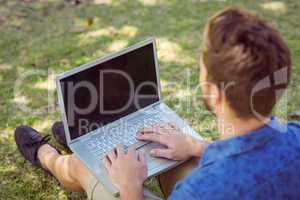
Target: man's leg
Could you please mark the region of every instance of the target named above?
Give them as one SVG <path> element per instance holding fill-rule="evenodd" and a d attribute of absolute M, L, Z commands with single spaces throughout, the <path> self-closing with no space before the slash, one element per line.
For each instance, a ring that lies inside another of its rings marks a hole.
<path fill-rule="evenodd" d="M 80 161 L 78 161 L 74 155 L 60 155 L 54 148 L 47 144 L 41 146 L 38 152 L 38 157 L 43 167 L 51 172 L 66 189 L 73 191 L 83 191 L 87 180 L 90 175 L 88 171 L 85 168 Z"/>
<path fill-rule="evenodd" d="M 50 171 L 58 180 L 62 185 L 64 187 L 69 190 L 78 192 L 82 191 L 86 191 L 89 199 L 115 200 L 115 198 L 107 191 L 105 189 L 96 179 L 89 171 L 84 165 L 74 154 L 68 155 L 62 155 L 58 154 L 54 148 L 47 144 L 41 146 L 38 152 L 38 157 L 41 162 L 42 166 Z"/>
<path fill-rule="evenodd" d="M 105 189 L 103 185 L 95 178 L 78 158 L 74 154 L 70 155 L 62 155 L 58 154 L 54 148 L 47 144 L 44 144 L 38 151 L 38 157 L 43 167 L 51 172 L 65 188 L 71 191 L 75 191 L 77 192 L 84 191 L 88 194 L 88 199 L 97 200 L 99 199 L 104 200 L 116 200 L 120 199 L 115 197 Z M 145 189 L 144 194 L 144 200 L 157 200 L 160 199 L 151 192 Z"/>
<path fill-rule="evenodd" d="M 18 149 L 24 158 L 30 162 L 33 166 L 41 168 L 45 170 L 50 171 L 66 189 L 73 191 L 85 191 L 90 199 L 113 200 L 118 200 L 112 194 L 107 191 L 104 187 L 90 172 L 84 165 L 74 154 L 70 155 L 62 155 L 58 153 L 58 150 L 53 147 L 49 144 L 49 136 L 42 136 L 39 132 L 28 126 L 23 126 L 16 127 L 15 134 L 15 139 Z M 154 194 L 145 189 L 144 196 L 145 200 L 150 200 L 158 199 Z"/>
<path fill-rule="evenodd" d="M 198 166 L 199 158 L 193 158 L 172 169 L 158 176 L 157 178 L 160 184 L 160 187 L 164 195 L 164 196 L 166 200 L 171 193 L 175 185 L 178 181 L 182 179 L 186 176 L 194 169 Z"/>
<path fill-rule="evenodd" d="M 58 154 L 56 150 L 49 145 L 46 144 L 41 147 L 38 152 L 38 156 L 44 168 L 48 169 L 59 181 L 65 188 L 74 191 L 86 191 L 88 194 L 91 189 L 91 185 L 90 181 L 95 180 L 93 176 L 80 160 L 77 159 L 75 155 L 62 155 Z M 174 187 L 176 183 L 190 173 L 193 169 L 197 167 L 198 163 L 198 158 L 193 158 L 188 161 L 162 174 L 157 177 L 161 187 L 162 192 L 167 199 Z M 106 192 L 104 188 L 100 185 L 103 190 L 103 194 L 106 198 L 114 199 L 114 197 Z M 98 184 L 98 188 L 100 183 L 94 183 L 95 185 Z"/>

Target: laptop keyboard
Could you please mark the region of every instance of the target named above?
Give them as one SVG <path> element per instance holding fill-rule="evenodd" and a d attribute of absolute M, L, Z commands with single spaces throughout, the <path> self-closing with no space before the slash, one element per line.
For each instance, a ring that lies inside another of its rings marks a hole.
<path fill-rule="evenodd" d="M 101 159 L 108 153 L 112 151 L 114 147 L 120 144 L 125 146 L 129 146 L 139 142 L 136 138 L 136 135 L 139 130 L 145 127 L 156 125 L 154 124 L 165 122 L 158 112 L 157 114 L 150 114 L 127 121 L 125 126 L 120 125 L 120 126 L 111 127 L 110 129 L 106 129 L 101 133 L 94 135 L 86 142 L 86 146 L 89 151 L 95 156 Z"/>

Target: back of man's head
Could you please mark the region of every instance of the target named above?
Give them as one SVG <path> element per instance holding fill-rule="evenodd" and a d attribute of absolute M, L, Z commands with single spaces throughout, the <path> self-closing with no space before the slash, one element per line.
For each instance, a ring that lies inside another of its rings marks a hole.
<path fill-rule="evenodd" d="M 277 31 L 253 13 L 237 8 L 228 8 L 211 18 L 206 27 L 204 35 L 203 62 L 207 72 L 207 80 L 214 83 L 219 87 L 223 84 L 234 83 L 225 92 L 226 99 L 230 106 L 240 118 L 248 119 L 258 114 L 264 117 L 269 116 L 280 95 L 276 94 L 277 82 L 280 83 L 280 88 L 285 90 L 288 85 L 291 66 L 291 60 L 289 50 L 278 31 Z"/>

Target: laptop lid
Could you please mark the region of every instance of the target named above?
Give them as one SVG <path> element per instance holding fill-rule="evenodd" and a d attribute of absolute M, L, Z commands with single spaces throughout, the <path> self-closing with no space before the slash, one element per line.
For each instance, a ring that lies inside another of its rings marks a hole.
<path fill-rule="evenodd" d="M 115 121 L 159 101 L 161 96 L 158 67 L 155 43 L 155 40 L 151 38 L 143 42 L 97 60 L 74 69 L 61 75 L 57 79 L 57 86 L 59 103 L 62 113 L 64 127 L 68 143 L 92 131 Z"/>

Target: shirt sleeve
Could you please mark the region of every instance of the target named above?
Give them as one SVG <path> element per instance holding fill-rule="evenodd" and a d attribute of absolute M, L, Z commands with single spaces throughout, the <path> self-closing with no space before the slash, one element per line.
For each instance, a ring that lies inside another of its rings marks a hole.
<path fill-rule="evenodd" d="M 199 169 L 194 171 L 184 179 L 177 184 L 168 199 L 171 200 L 217 200 L 238 199 L 236 195 L 236 187 L 229 183 L 227 179 L 223 178 L 225 174 L 221 169 L 216 173 L 210 170 Z"/>
<path fill-rule="evenodd" d="M 169 197 L 168 200 L 196 200 L 197 198 L 195 194 L 196 193 L 193 193 L 187 184 L 181 182 L 179 183 L 178 183 L 173 191 Z"/>
<path fill-rule="evenodd" d="M 210 189 L 212 188 L 211 185 L 214 182 L 211 178 L 210 180 L 205 178 L 204 175 L 206 173 L 202 173 L 202 171 L 198 169 L 198 170 L 193 171 L 190 175 L 181 181 L 177 183 L 173 191 L 169 197 L 168 199 L 171 200 L 200 200 L 198 199 L 205 200 L 211 200 Z"/>
<path fill-rule="evenodd" d="M 300 131 L 300 122 L 298 121 L 291 121 L 293 122 L 289 122 L 287 125 L 289 130 L 289 134 L 290 133 L 294 134 L 298 142 L 299 140 L 300 142 L 300 133 L 299 135 Z"/>

